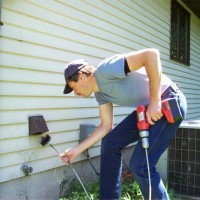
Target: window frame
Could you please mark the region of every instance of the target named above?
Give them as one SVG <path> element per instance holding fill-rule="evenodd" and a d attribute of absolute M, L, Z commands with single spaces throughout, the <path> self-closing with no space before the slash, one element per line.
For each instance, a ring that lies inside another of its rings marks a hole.
<path fill-rule="evenodd" d="M 171 22 L 170 41 L 170 59 L 178 62 L 185 65 L 189 66 L 190 64 L 190 14 L 181 4 L 176 1 L 178 0 L 171 0 Z M 185 45 L 184 49 L 181 49 L 181 36 L 183 36 L 186 41 L 185 40 Z M 181 23 L 184 23 L 184 35 L 181 34 Z M 174 24 L 173 17 L 174 11 L 176 15 L 176 24 Z M 181 55 L 181 51 L 185 52 L 183 54 L 184 58 L 182 60 Z M 176 34 L 173 29 L 175 25 L 176 25 Z M 176 35 L 177 33 L 177 36 L 174 36 L 174 34 Z M 175 47 L 173 46 L 175 43 Z M 172 9 L 177 9 L 175 10 Z"/>

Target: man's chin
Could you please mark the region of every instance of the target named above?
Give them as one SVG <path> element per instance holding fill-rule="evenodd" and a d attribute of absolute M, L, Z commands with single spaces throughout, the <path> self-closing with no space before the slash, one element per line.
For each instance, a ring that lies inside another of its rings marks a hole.
<path fill-rule="evenodd" d="M 92 93 L 85 95 L 80 95 L 84 98 L 89 98 L 91 94 Z"/>

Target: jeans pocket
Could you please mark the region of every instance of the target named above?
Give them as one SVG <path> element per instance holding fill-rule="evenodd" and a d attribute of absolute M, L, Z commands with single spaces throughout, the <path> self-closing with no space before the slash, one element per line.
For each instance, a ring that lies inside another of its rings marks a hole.
<path fill-rule="evenodd" d="M 182 92 L 181 94 L 177 95 L 177 98 L 180 108 L 183 118 L 184 119 L 185 119 L 187 112 L 187 102 L 186 98 Z"/>

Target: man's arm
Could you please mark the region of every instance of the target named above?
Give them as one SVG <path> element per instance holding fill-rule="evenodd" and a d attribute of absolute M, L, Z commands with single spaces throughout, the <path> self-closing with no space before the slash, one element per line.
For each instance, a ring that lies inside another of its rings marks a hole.
<path fill-rule="evenodd" d="M 80 154 L 87 149 L 92 146 L 99 141 L 108 133 L 112 130 L 113 126 L 113 107 L 111 103 L 106 103 L 108 104 L 101 105 L 99 108 L 101 123 L 99 127 L 97 127 L 91 135 L 79 144 L 76 146 L 72 148 L 67 150 L 62 154 L 60 155 L 62 160 L 67 164 L 73 162 L 79 154 Z"/>
<path fill-rule="evenodd" d="M 148 123 L 152 124 L 153 125 L 155 121 L 159 120 L 163 115 L 161 111 L 161 82 L 162 70 L 159 51 L 155 49 L 147 49 L 143 50 L 129 53 L 126 56 L 127 62 L 131 71 L 135 71 L 144 66 L 148 77 L 149 79 L 150 97 L 150 101 L 147 110 L 146 115 Z"/>

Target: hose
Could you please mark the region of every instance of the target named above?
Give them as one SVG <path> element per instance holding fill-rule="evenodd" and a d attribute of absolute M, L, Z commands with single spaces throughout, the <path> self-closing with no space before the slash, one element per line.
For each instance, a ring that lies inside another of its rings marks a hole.
<path fill-rule="evenodd" d="M 100 173 L 98 173 L 91 160 L 90 157 L 88 150 L 87 149 L 84 153 L 86 156 L 89 163 L 96 174 L 98 176 L 100 176 Z"/>

